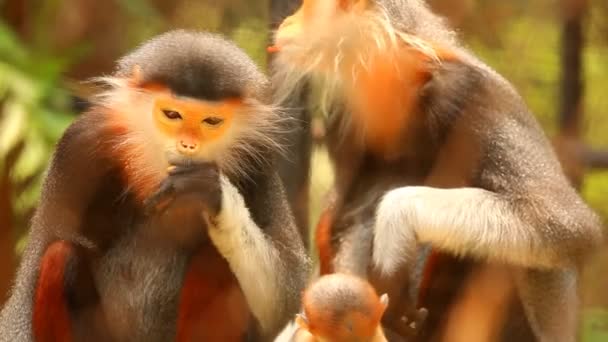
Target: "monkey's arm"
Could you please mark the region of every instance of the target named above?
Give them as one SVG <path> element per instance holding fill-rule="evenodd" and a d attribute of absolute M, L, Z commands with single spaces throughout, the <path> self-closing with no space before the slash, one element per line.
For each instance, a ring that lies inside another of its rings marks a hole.
<path fill-rule="evenodd" d="M 436 247 L 458 255 L 471 255 L 478 258 L 498 260 L 521 266 L 554 268 L 573 265 L 586 250 L 600 240 L 599 231 L 584 217 L 580 219 L 573 215 L 583 208 L 553 208 L 540 201 L 510 198 L 500 194 L 477 188 L 443 189 L 427 187 L 403 187 L 387 193 L 378 208 L 374 242 L 374 262 L 384 273 L 393 273 L 400 263 L 412 261 L 416 242 L 427 242 Z M 580 202 L 572 205 L 583 207 Z"/>
<path fill-rule="evenodd" d="M 492 141 L 492 146 L 484 148 L 483 157 L 473 169 L 479 170 L 472 182 L 476 187 L 439 188 L 428 186 L 412 186 L 395 189 L 386 193 L 377 210 L 373 254 L 374 263 L 383 272 L 390 273 L 399 268 L 400 264 L 412 262 L 417 242 L 425 243 L 453 254 L 492 260 L 530 268 L 551 269 L 576 267 L 589 251 L 601 241 L 601 226 L 598 218 L 568 183 L 548 143 L 534 125 L 528 122 L 531 127 L 512 127 L 514 120 L 499 120 L 497 131 L 492 132 L 492 124 L 487 124 L 487 134 L 480 130 L 471 130 L 468 135 L 481 134 L 476 141 Z M 444 165 L 444 172 L 459 172 L 456 168 Z M 458 156 L 451 156 L 451 163 L 459 164 Z"/>
<path fill-rule="evenodd" d="M 81 295 L 93 295 L 93 287 L 80 281 L 88 277 L 89 271 L 86 264 L 82 258 L 81 245 L 90 245 L 90 241 L 82 239 L 83 219 L 88 206 L 108 167 L 106 162 L 100 158 L 97 149 L 97 129 L 102 126 L 98 115 L 89 115 L 85 114 L 69 127 L 59 143 L 50 165 L 42 190 L 40 203 L 33 218 L 26 248 L 22 257 L 11 294 L 0 314 L 0 341 L 32 341 L 35 335 L 38 340 L 62 340 L 76 334 L 65 329 L 72 327 L 68 309 L 68 299 L 71 306 L 83 304 Z"/>
<path fill-rule="evenodd" d="M 566 195 L 556 190 L 553 198 L 518 198 L 477 188 L 442 189 L 427 187 L 405 187 L 389 192 L 383 200 L 377 214 L 373 258 L 375 266 L 383 273 L 390 274 L 412 262 L 416 241 L 429 243 L 434 247 L 458 255 L 472 256 L 484 260 L 492 260 L 525 267 L 517 273 L 516 280 L 520 295 L 527 306 L 526 313 L 536 337 L 545 340 L 575 340 L 571 327 L 576 325 L 576 271 L 583 257 L 602 241 L 597 219 L 574 193 Z"/>
<path fill-rule="evenodd" d="M 265 336 L 274 336 L 299 309 L 300 299 L 300 292 L 304 289 L 309 271 L 309 262 L 299 236 L 277 175 L 273 174 L 263 180 L 256 181 L 252 199 L 247 204 L 243 195 L 225 176 L 221 176 L 222 198 L 221 210 L 215 219 L 210 220 L 209 235 L 221 254 L 225 257 L 238 280 L 248 302 L 250 309 L 259 322 Z"/>

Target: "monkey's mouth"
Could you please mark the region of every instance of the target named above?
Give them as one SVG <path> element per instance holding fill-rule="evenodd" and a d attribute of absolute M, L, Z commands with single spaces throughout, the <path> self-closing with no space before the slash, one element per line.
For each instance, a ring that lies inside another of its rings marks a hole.
<path fill-rule="evenodd" d="M 293 44 L 297 37 L 292 34 L 292 32 L 283 32 L 279 31 L 275 36 L 273 41 L 271 45 L 267 48 L 267 52 L 271 53 L 275 53 L 283 51 L 287 47 Z"/>
<path fill-rule="evenodd" d="M 270 53 L 277 53 L 281 51 L 281 48 L 276 44 L 275 44 L 267 47 L 267 52 Z"/>
<path fill-rule="evenodd" d="M 267 48 L 267 52 L 272 53 L 276 53 L 281 52 L 284 48 L 285 46 L 289 45 L 292 40 L 288 37 L 284 37 L 280 35 L 278 35 L 274 40 L 273 44 L 268 47 Z"/>

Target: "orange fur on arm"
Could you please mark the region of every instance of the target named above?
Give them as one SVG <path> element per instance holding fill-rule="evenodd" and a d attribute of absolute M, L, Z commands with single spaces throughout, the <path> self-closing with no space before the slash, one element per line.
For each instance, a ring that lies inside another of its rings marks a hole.
<path fill-rule="evenodd" d="M 418 296 L 416 306 L 419 308 L 425 307 L 428 293 L 430 289 L 430 285 L 432 282 L 432 278 L 438 266 L 442 260 L 442 254 L 437 250 L 433 249 L 429 254 L 425 263 L 419 287 Z"/>
<path fill-rule="evenodd" d="M 70 257 L 75 254 L 74 248 L 69 242 L 63 241 L 59 241 L 50 245 L 41 259 L 39 277 L 35 291 L 33 311 L 33 334 L 37 342 L 54 342 L 58 341 L 67 342 L 72 341 L 71 322 L 69 311 L 67 304 L 64 285 L 66 266 Z"/>
<path fill-rule="evenodd" d="M 331 241 L 332 233 L 333 209 L 332 207 L 328 207 L 323 212 L 317 225 L 315 236 L 315 242 L 318 250 L 320 270 L 320 275 L 324 275 L 333 273 L 332 261 L 333 257 L 333 253 Z"/>

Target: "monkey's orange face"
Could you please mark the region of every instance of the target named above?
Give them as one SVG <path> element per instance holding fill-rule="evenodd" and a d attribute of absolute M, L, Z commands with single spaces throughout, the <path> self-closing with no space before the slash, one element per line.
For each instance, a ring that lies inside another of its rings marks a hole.
<path fill-rule="evenodd" d="M 170 148 L 174 146 L 174 151 L 183 157 L 194 159 L 205 158 L 206 150 L 211 146 L 216 145 L 227 138 L 236 113 L 241 105 L 241 101 L 237 99 L 218 102 L 209 102 L 185 98 L 179 98 L 170 93 L 159 93 L 155 98 L 153 111 L 154 121 L 158 130 L 167 141 Z"/>

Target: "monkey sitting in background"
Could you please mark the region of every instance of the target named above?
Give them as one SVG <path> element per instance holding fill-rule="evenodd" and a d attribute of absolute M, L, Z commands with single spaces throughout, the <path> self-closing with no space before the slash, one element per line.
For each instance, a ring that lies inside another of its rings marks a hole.
<path fill-rule="evenodd" d="M 95 105 L 79 117 L 64 133 L 51 162 L 12 294 L 0 315 L 0 341 L 232 341 L 272 339 L 299 309 L 300 292 L 306 284 L 309 262 L 273 164 L 281 145 L 282 124 L 288 119 L 270 103 L 270 83 L 243 51 L 217 35 L 175 30 L 152 39 L 119 61 L 115 74 L 102 80 L 110 87 L 94 101 Z"/>
<path fill-rule="evenodd" d="M 602 241 L 600 221 L 569 184 L 553 151 L 536 120 L 511 84 L 462 47 L 451 30 L 420 0 L 304 0 L 298 11 L 284 20 L 275 35 L 275 78 L 283 82 L 279 98 L 288 96 L 309 79 L 320 88 L 320 106 L 327 114 L 327 145 L 335 170 L 335 200 L 317 232 L 322 269 L 328 272 L 353 273 L 369 280 L 380 293 L 388 293 L 392 303 L 383 318 L 384 326 L 397 330 L 404 312 L 415 312 L 416 307 L 427 307 L 429 315 L 419 336 L 420 340 L 441 339 L 448 312 L 470 271 L 479 263 L 495 263 L 508 265 L 516 289 L 500 338 L 506 341 L 572 341 L 576 339 L 578 273 L 586 256 Z M 430 246 L 433 250 L 429 257 L 419 253 L 419 246 Z M 425 300 L 417 301 L 417 292 L 424 293 Z"/>

